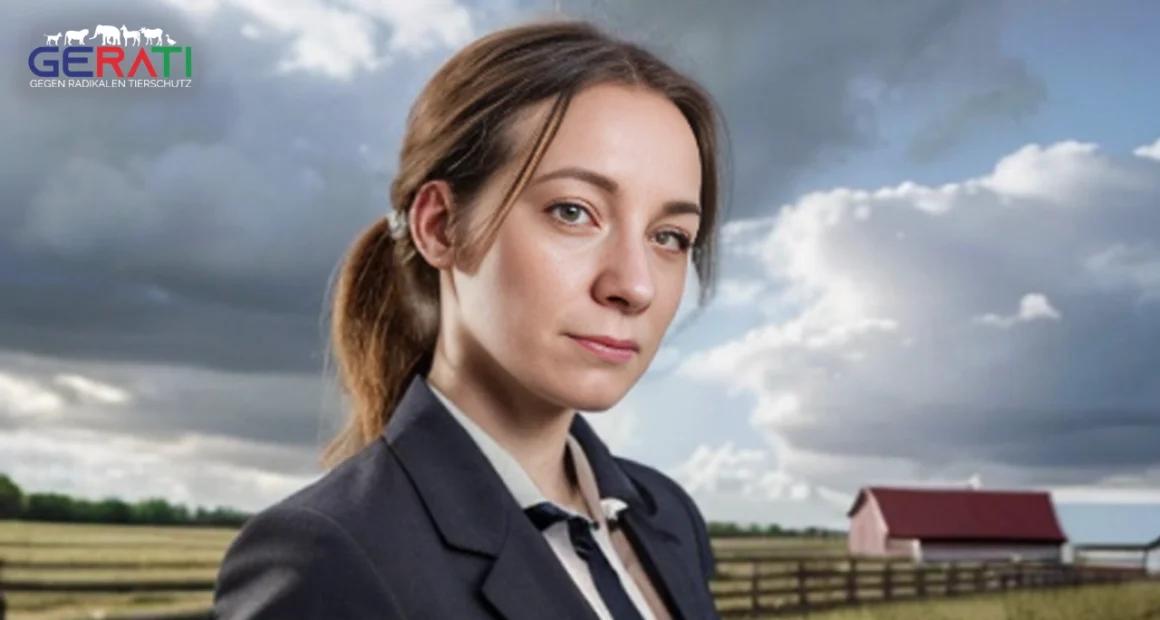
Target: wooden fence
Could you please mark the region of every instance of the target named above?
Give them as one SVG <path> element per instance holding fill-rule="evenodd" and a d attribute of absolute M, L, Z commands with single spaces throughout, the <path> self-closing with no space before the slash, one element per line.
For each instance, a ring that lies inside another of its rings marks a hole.
<path fill-rule="evenodd" d="M 1148 578 L 1143 570 L 1049 563 L 1009 562 L 961 562 L 934 564 L 917 564 L 903 560 L 864 559 L 836 556 L 827 558 L 815 555 L 808 557 L 733 557 L 720 560 L 718 578 L 711 584 L 722 618 L 751 618 L 801 614 L 843 607 L 1021 589 L 1072 586 L 1123 581 Z"/>
<path fill-rule="evenodd" d="M 807 613 L 841 607 L 917 599 L 963 595 L 1019 589 L 1086 585 L 1148 578 L 1144 570 L 1063 564 L 1002 562 L 980 563 L 951 563 L 918 565 L 902 560 L 863 559 L 820 553 L 788 558 L 784 553 L 760 554 L 742 552 L 722 554 L 718 562 L 719 575 L 711 585 L 722 618 L 754 618 Z M 197 580 L 101 581 L 5 579 L 0 572 L 0 620 L 4 620 L 3 592 L 113 593 L 124 592 L 207 592 L 213 589 L 213 580 Z M 155 615 L 117 616 L 117 620 L 207 620 L 212 617 L 208 610 Z M 15 569 L 109 569 L 110 563 L 76 564 L 10 563 L 6 566 Z M 169 568 L 215 569 L 214 565 L 175 563 Z M 157 564 L 124 563 L 116 566 L 139 569 L 158 568 Z"/>

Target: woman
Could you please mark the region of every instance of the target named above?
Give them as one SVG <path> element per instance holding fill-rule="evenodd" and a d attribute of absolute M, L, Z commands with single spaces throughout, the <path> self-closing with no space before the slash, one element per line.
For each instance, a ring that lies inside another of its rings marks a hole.
<path fill-rule="evenodd" d="M 615 405 L 645 372 L 680 304 L 690 263 L 707 286 L 718 210 L 715 117 L 710 101 L 698 86 L 641 49 L 609 37 L 586 23 L 560 22 L 516 27 L 480 39 L 449 60 L 426 87 L 412 110 L 392 191 L 393 215 L 372 225 L 353 246 L 336 288 L 332 334 L 340 377 L 354 409 L 350 424 L 327 452 L 332 469 L 322 479 L 249 520 L 225 556 L 215 594 L 216 616 L 222 620 L 326 619 L 695 620 L 717 617 L 707 584 L 714 568 L 705 525 L 689 495 L 655 469 L 612 456 L 576 411 L 603 411 Z"/>

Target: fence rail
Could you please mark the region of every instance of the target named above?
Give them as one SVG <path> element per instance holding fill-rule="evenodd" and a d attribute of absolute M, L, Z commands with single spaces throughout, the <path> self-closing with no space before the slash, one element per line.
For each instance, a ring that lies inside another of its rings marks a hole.
<path fill-rule="evenodd" d="M 215 562 L 176 560 L 177 561 L 160 560 L 89 562 L 31 561 L 6 561 L 0 560 L 0 568 L 11 570 L 58 570 L 160 570 L 164 569 L 183 570 L 196 570 L 215 571 L 220 567 L 220 562 Z"/>
<path fill-rule="evenodd" d="M 718 558 L 719 576 L 710 584 L 722 618 L 753 618 L 806 613 L 848 606 L 1021 589 L 1072 586 L 1117 582 L 1149 578 L 1145 570 L 1051 563 L 1011 562 L 957 562 L 937 564 L 915 564 L 908 561 L 859 558 L 830 554 L 791 557 L 769 553 L 725 553 Z M 3 593 L 56 593 L 209 592 L 215 587 L 213 579 L 75 580 L 5 579 L 0 572 L 0 620 L 4 620 Z M 0 569 L 74 569 L 119 567 L 131 569 L 162 568 L 160 564 L 143 565 L 135 562 L 107 563 L 0 563 Z M 185 612 L 134 616 L 116 616 L 117 620 L 209 620 L 210 611 Z M 207 568 L 203 563 L 166 563 L 165 568 Z"/>
<path fill-rule="evenodd" d="M 763 558 L 756 560 L 734 558 L 721 562 L 719 576 L 711 585 L 723 618 L 744 618 L 799 614 L 841 607 L 1032 588 L 1056 587 L 1118 582 L 1148 578 L 1143 570 L 1048 563 L 1011 562 L 955 562 L 939 564 L 919 564 L 898 560 L 811 557 L 807 558 Z"/>

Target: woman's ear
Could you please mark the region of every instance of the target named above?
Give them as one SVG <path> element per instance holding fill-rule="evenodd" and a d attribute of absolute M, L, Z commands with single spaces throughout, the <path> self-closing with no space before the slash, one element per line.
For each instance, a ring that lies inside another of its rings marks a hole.
<path fill-rule="evenodd" d="M 453 196 L 449 184 L 445 181 L 438 180 L 428 182 L 421 186 L 417 192 L 408 214 L 408 227 L 413 242 L 417 250 L 431 266 L 439 270 L 451 267 L 454 259 L 454 250 L 448 225 L 453 205 Z"/>

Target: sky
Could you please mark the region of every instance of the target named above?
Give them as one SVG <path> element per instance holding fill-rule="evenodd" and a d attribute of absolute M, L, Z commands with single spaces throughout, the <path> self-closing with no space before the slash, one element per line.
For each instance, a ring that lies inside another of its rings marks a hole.
<path fill-rule="evenodd" d="M 840 527 L 857 489 L 872 484 L 959 486 L 976 477 L 985 487 L 1051 490 L 1067 527 L 1097 540 L 1126 520 L 1160 534 L 1160 115 L 1160 83 L 1155 78 L 1160 10 L 1153 2 L 846 1 L 705 3 L 692 0 L 561 1 L 215 0 L 53 0 L 14 7 L 1 25 L 0 100 L 0 469 L 28 489 L 261 509 L 317 478 L 319 449 L 341 421 L 341 400 L 325 367 L 326 293 L 335 268 L 357 231 L 383 215 L 406 110 L 438 65 L 471 39 L 496 28 L 554 14 L 585 17 L 649 47 L 705 84 L 721 106 L 728 129 L 729 203 L 717 296 L 701 309 L 689 297 L 651 370 L 614 410 L 588 416 L 615 451 L 668 472 L 691 492 L 709 519 Z M 189 89 L 31 89 L 24 57 L 48 35 L 91 23 L 156 26 L 196 52 L 196 76 Z"/>

